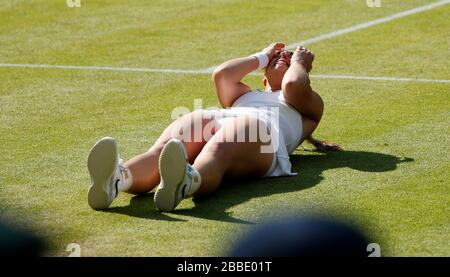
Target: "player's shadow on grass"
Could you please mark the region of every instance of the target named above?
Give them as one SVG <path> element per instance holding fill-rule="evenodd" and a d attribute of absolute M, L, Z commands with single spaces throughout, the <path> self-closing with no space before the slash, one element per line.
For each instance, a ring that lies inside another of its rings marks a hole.
<path fill-rule="evenodd" d="M 168 213 L 162 213 L 157 210 L 153 200 L 154 192 L 142 195 L 137 195 L 132 197 L 128 206 L 114 207 L 108 208 L 110 209 L 103 210 L 103 212 L 116 213 L 127 215 L 134 217 L 150 219 L 158 220 L 175 221 L 180 221 L 182 222 L 186 220 L 173 217 Z"/>
<path fill-rule="evenodd" d="M 348 168 L 359 171 L 368 172 L 384 172 L 396 170 L 398 164 L 406 162 L 412 162 L 413 158 L 402 158 L 387 154 L 373 152 L 355 151 L 344 151 L 340 152 L 317 153 L 317 155 L 307 155 L 295 154 L 291 156 L 291 161 L 293 165 L 293 172 L 299 172 L 297 176 L 291 177 L 269 178 L 226 183 L 221 186 L 218 192 L 207 198 L 194 199 L 195 207 L 191 209 L 176 209 L 173 213 L 214 220 L 239 223 L 253 223 L 235 218 L 227 210 L 232 207 L 247 201 L 251 199 L 276 194 L 302 190 L 310 188 L 320 183 L 324 178 L 322 174 L 325 170 L 341 168 Z"/>
<path fill-rule="evenodd" d="M 310 188 L 320 183 L 324 179 L 322 172 L 326 170 L 341 168 L 348 168 L 359 171 L 368 172 L 385 172 L 395 170 L 398 164 L 413 161 L 411 158 L 402 158 L 387 154 L 373 152 L 353 151 L 345 151 L 341 152 L 318 153 L 315 155 L 307 155 L 295 154 L 291 156 L 291 161 L 293 165 L 293 171 L 298 172 L 297 176 L 293 177 L 265 178 L 227 182 L 220 187 L 219 191 L 207 198 L 194 199 L 195 207 L 188 209 L 176 209 L 173 214 L 190 216 L 212 220 L 248 224 L 254 224 L 251 222 L 233 217 L 232 212 L 228 211 L 231 207 L 245 202 L 251 199 L 281 193 L 297 191 Z M 153 200 L 153 193 L 141 196 L 134 196 L 131 200 L 129 206 L 121 207 L 116 207 L 106 210 L 106 212 L 120 213 L 136 217 L 159 220 L 186 221 L 169 215 L 171 213 L 161 213 L 156 210 Z"/>

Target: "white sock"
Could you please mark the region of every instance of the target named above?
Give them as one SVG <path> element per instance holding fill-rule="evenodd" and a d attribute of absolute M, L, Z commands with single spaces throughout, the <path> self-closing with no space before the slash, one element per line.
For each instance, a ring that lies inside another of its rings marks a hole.
<path fill-rule="evenodd" d="M 119 191 L 124 192 L 122 191 L 126 191 L 130 189 L 132 185 L 132 176 L 131 172 L 128 168 L 123 162 L 124 161 L 120 161 L 119 164 L 120 171 L 121 175 L 121 181 L 119 184 Z"/>
<path fill-rule="evenodd" d="M 191 196 L 200 188 L 201 184 L 201 176 L 199 172 L 192 166 L 189 163 L 188 166 L 188 175 L 191 176 L 192 180 L 192 182 L 189 190 L 187 194 L 189 196 Z"/>

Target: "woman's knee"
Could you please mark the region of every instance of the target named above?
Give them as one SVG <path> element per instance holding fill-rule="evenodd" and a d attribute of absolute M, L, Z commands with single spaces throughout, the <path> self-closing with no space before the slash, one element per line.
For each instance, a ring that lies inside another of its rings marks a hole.
<path fill-rule="evenodd" d="M 229 160 L 230 152 L 230 143 L 228 142 L 222 141 L 218 141 L 214 140 L 207 143 L 203 149 L 201 153 L 201 159 L 213 159 L 225 163 Z"/>
<path fill-rule="evenodd" d="M 209 128 L 210 136 L 205 136 L 205 128 L 211 125 L 214 127 L 215 126 L 215 122 L 211 112 L 204 110 L 198 110 L 187 114 L 176 120 L 172 127 L 171 126 L 169 138 L 178 138 L 184 142 L 199 143 L 203 143 L 207 141 L 213 134 L 215 132 L 215 128 Z"/>

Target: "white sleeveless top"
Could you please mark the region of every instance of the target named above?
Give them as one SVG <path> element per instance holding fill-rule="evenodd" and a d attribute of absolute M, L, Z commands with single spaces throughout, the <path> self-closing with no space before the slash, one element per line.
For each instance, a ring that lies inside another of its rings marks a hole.
<path fill-rule="evenodd" d="M 253 90 L 247 93 L 246 93 L 240 97 L 233 103 L 232 108 L 242 107 L 265 108 L 271 107 L 278 108 L 279 113 L 279 126 L 273 126 L 278 129 L 282 135 L 288 154 L 290 154 L 299 146 L 303 130 L 302 118 L 300 113 L 293 107 L 287 103 L 281 90 L 264 92 L 257 90 Z"/>

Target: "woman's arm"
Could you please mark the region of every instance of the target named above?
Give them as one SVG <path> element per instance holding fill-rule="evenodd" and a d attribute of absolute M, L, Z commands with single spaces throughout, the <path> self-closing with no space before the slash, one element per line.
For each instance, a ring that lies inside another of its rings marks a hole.
<path fill-rule="evenodd" d="M 239 58 L 230 60 L 218 66 L 213 72 L 212 77 L 220 104 L 224 107 L 231 107 L 235 100 L 252 89 L 249 86 L 241 82 L 241 81 L 245 76 L 259 67 L 259 60 L 253 56 L 247 57 Z M 261 52 L 268 56 L 269 60 L 274 56 L 277 51 L 281 51 L 284 47 L 284 43 L 273 43 Z"/>
<path fill-rule="evenodd" d="M 222 64 L 215 69 L 212 76 L 218 98 L 220 103 L 224 108 L 231 107 L 235 100 L 239 98 L 239 97 L 252 89 L 249 86 L 241 82 L 244 76 L 258 68 L 259 62 L 255 57 L 244 57 L 230 60 Z"/>
<path fill-rule="evenodd" d="M 303 115 L 318 123 L 320 122 L 323 112 L 324 105 L 320 95 L 313 90 L 310 84 L 309 73 L 312 68 L 312 63 L 314 59 L 314 54 L 307 49 L 302 47 L 298 47 L 291 58 L 291 64 L 284 76 L 282 82 L 282 90 L 287 103 L 291 105 L 299 111 Z"/>

